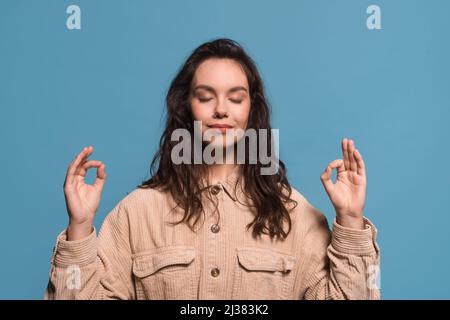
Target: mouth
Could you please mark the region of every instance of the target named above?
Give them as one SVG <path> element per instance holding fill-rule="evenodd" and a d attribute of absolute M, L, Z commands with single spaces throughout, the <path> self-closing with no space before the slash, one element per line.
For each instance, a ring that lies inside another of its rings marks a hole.
<path fill-rule="evenodd" d="M 222 133 L 224 133 L 228 130 L 234 129 L 232 128 L 234 127 L 226 124 L 211 124 L 213 125 L 208 125 L 209 128 L 218 130 L 219 131 Z"/>

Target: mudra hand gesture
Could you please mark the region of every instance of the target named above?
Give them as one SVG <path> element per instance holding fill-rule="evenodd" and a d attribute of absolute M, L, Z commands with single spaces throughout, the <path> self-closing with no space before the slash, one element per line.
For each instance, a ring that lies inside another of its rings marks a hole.
<path fill-rule="evenodd" d="M 324 187 L 336 211 L 336 222 L 342 226 L 350 228 L 364 229 L 363 211 L 365 203 L 366 187 L 366 178 L 365 165 L 362 157 L 358 150 L 355 148 L 354 141 L 344 138 L 342 142 L 343 159 L 337 159 L 331 162 L 320 177 Z M 333 168 L 337 168 L 337 174 L 336 183 L 333 183 L 331 177 Z"/>
<path fill-rule="evenodd" d="M 90 160 L 86 159 L 93 153 L 94 148 L 90 146 L 83 149 L 71 163 L 67 171 L 64 183 L 64 192 L 69 219 L 69 224 L 67 230 L 67 241 L 79 240 L 87 236 L 92 232 L 94 217 L 100 203 L 102 191 L 106 180 L 105 166 L 103 162 L 96 160 Z M 85 180 L 87 172 L 91 168 L 97 168 L 97 176 L 93 185 L 87 184 Z"/>

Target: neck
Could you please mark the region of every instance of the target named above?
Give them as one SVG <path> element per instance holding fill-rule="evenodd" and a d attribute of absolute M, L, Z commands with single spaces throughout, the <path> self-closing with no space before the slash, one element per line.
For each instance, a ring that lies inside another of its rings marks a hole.
<path fill-rule="evenodd" d="M 234 170 L 238 168 L 239 165 L 235 164 L 212 164 L 214 165 L 209 165 L 208 168 L 209 180 L 210 184 L 217 184 L 218 182 L 226 180 L 226 179 Z"/>

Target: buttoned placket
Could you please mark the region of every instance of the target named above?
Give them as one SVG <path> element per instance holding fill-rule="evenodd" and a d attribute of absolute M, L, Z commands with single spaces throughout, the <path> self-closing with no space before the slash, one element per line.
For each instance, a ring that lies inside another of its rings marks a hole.
<path fill-rule="evenodd" d="M 231 204 L 224 203 L 232 199 L 231 203 L 237 201 L 234 191 L 236 179 L 235 174 L 229 176 L 226 180 L 207 187 L 204 191 L 209 193 L 209 197 L 213 199 L 213 204 L 210 200 L 205 207 L 205 222 L 202 234 L 204 239 L 203 250 L 203 257 L 204 255 L 203 266 L 204 271 L 202 278 L 199 294 L 199 299 L 224 299 L 227 292 L 227 273 L 228 254 L 227 245 L 229 233 L 226 229 L 227 227 L 227 218 L 224 210 Z"/>
<path fill-rule="evenodd" d="M 224 218 L 223 215 L 224 188 L 221 183 L 218 183 L 209 187 L 210 196 L 213 198 L 215 205 L 212 206 L 212 211 L 208 212 L 207 219 L 208 226 L 205 230 L 206 234 L 206 248 L 207 252 L 206 257 L 206 265 L 207 269 L 206 276 L 206 299 L 220 299 L 219 294 L 225 290 L 226 281 L 223 279 L 224 273 L 222 269 L 225 265 L 221 258 L 222 251 L 221 248 L 223 245 L 224 238 L 222 236 L 221 227 L 221 223 Z"/>

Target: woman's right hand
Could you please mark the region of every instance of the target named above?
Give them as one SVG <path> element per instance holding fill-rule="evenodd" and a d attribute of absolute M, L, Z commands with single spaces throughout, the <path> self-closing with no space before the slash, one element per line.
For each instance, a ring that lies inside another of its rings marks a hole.
<path fill-rule="evenodd" d="M 99 206 L 102 190 L 106 179 L 105 166 L 101 161 L 91 160 L 86 160 L 93 151 L 93 147 L 89 146 L 84 148 L 70 164 L 66 176 L 64 184 L 64 190 L 66 205 L 69 217 L 69 225 L 67 229 L 67 241 L 79 240 L 86 237 L 91 234 L 95 214 Z M 85 183 L 86 174 L 89 168 L 97 168 L 97 176 L 93 185 Z"/>

